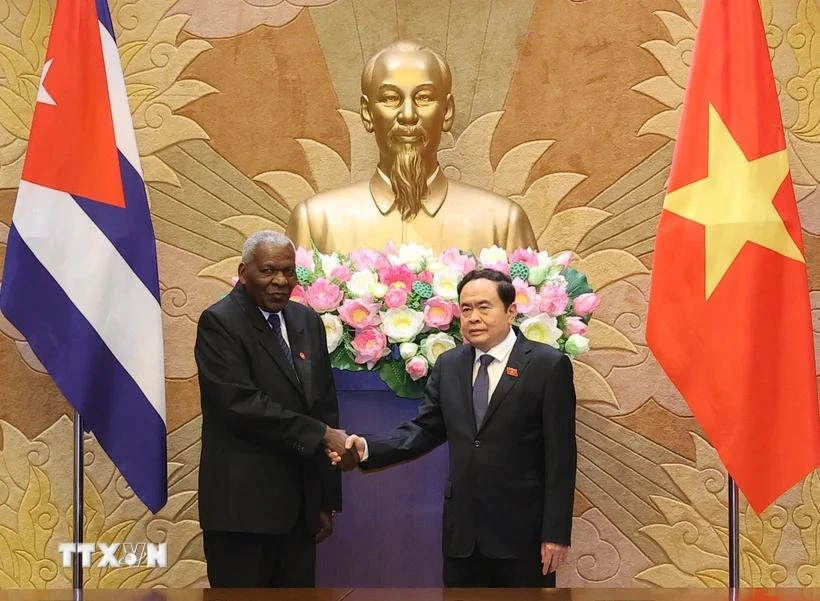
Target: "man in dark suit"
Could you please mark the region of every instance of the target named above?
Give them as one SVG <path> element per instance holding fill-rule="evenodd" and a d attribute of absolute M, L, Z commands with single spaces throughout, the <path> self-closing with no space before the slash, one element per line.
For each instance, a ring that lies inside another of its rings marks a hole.
<path fill-rule="evenodd" d="M 202 410 L 202 443 L 199 482 L 199 512 L 209 579 L 212 587 L 315 586 L 315 544 L 332 532 L 332 515 L 341 508 L 341 478 L 325 456 L 325 448 L 344 452 L 345 435 L 338 427 L 338 407 L 323 323 L 312 309 L 288 300 L 296 284 L 294 247 L 289 239 L 278 232 L 266 231 L 252 235 L 244 245 L 238 284 L 230 294 L 204 311 L 198 325 L 195 356 L 198 368 Z"/>
<path fill-rule="evenodd" d="M 440 355 L 433 368 L 417 416 L 390 432 L 362 438 L 354 435 L 348 438 L 347 448 L 356 447 L 364 469 L 380 468 L 419 456 L 448 441 L 450 458 L 449 478 L 445 485 L 443 541 L 445 587 L 543 587 L 555 585 L 555 570 L 569 548 L 576 469 L 575 396 L 570 359 L 554 348 L 528 340 L 513 329 L 515 291 L 508 275 L 484 268 L 467 274 L 458 287 L 461 316 L 461 333 L 468 343 Z M 340 455 L 327 451 L 333 462 L 340 461 Z"/>

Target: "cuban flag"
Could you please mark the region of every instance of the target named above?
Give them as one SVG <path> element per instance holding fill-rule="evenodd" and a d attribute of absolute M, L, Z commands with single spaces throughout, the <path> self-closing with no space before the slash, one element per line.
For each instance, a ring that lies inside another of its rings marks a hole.
<path fill-rule="evenodd" d="M 163 344 L 156 247 L 120 60 L 106 0 L 58 0 L 36 103 L 29 142 L 9 235 L 0 298 L 0 310 L 22 333 L 57 384 L 141 500 L 156 513 L 167 501 L 167 465 Z"/>

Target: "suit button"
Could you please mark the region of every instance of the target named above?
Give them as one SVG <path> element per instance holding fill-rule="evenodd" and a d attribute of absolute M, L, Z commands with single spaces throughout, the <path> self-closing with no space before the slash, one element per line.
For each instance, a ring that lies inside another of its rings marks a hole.
<path fill-rule="evenodd" d="M 477 448 L 480 447 L 480 442 L 479 440 L 475 440 L 474 442 L 474 446 Z"/>

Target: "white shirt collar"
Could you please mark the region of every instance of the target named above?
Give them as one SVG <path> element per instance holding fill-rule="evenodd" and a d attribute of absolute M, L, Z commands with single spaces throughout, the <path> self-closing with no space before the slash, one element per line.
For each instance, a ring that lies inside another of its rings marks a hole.
<path fill-rule="evenodd" d="M 517 338 L 515 331 L 511 327 L 506 337 L 499 343 L 487 351 L 486 353 L 477 348 L 475 350 L 475 362 L 479 362 L 478 361 L 482 355 L 489 354 L 497 361 L 505 364 L 511 353 Z"/>
<path fill-rule="evenodd" d="M 272 313 L 266 311 L 260 307 L 258 307 L 260 311 L 265 319 L 267 321 L 269 317 Z M 284 317 L 282 311 L 280 311 L 275 314 L 279 315 L 280 320 L 280 324 L 284 322 Z"/>

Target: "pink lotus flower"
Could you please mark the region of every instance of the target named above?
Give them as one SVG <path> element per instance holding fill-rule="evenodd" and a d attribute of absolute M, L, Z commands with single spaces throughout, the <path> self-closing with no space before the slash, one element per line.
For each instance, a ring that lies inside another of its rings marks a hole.
<path fill-rule="evenodd" d="M 540 298 L 536 291 L 535 287 L 531 286 L 526 282 L 519 278 L 513 278 L 513 285 L 516 291 L 515 303 L 518 312 L 529 317 L 536 315 L 541 311 L 540 306 Z"/>
<path fill-rule="evenodd" d="M 380 256 L 380 253 L 372 249 L 366 248 L 361 248 L 351 252 L 350 258 L 357 271 L 362 271 L 374 269 Z"/>
<path fill-rule="evenodd" d="M 422 357 L 416 356 L 406 362 L 405 367 L 406 372 L 410 375 L 411 379 L 415 381 L 427 375 L 429 367 L 427 361 Z"/>
<path fill-rule="evenodd" d="M 582 317 L 588 315 L 598 307 L 601 301 L 600 296 L 594 293 L 586 293 L 578 296 L 573 302 L 573 312 L 577 315 Z"/>
<path fill-rule="evenodd" d="M 431 272 L 427 271 L 422 271 L 417 275 L 417 279 L 428 284 L 432 284 L 434 276 Z"/>
<path fill-rule="evenodd" d="M 509 274 L 509 267 L 510 267 L 509 263 L 503 262 L 497 262 L 491 263 L 482 264 L 482 268 L 492 269 L 498 271 L 502 273 Z"/>
<path fill-rule="evenodd" d="M 436 328 L 442 330 L 446 330 L 450 325 L 453 320 L 457 306 L 453 303 L 439 297 L 432 297 L 424 304 L 424 320 L 426 325 L 432 328 Z"/>
<path fill-rule="evenodd" d="M 315 271 L 314 270 L 314 265 L 313 252 L 309 250 L 302 247 L 297 247 L 295 255 L 296 255 L 295 262 L 296 266 L 305 268 L 311 272 Z"/>
<path fill-rule="evenodd" d="M 307 306 L 308 304 L 305 288 L 301 285 L 296 285 L 292 291 L 290 296 L 290 300 Z"/>
<path fill-rule="evenodd" d="M 343 292 L 339 287 L 328 280 L 324 278 L 319 278 L 307 289 L 306 296 L 309 306 L 319 313 L 323 313 L 337 308 L 343 299 Z"/>
<path fill-rule="evenodd" d="M 384 268 L 379 271 L 380 281 L 389 287 L 396 287 L 405 288 L 409 290 L 412 286 L 414 279 L 412 271 L 405 265 L 396 265 Z"/>
<path fill-rule="evenodd" d="M 565 268 L 569 265 L 570 261 L 571 263 L 572 253 L 568 251 L 560 254 L 553 259 L 554 264 L 559 265 L 563 268 Z"/>
<path fill-rule="evenodd" d="M 380 305 L 376 303 L 367 302 L 367 299 L 346 300 L 339 308 L 338 312 L 341 320 L 355 329 L 363 329 L 380 323 L 379 311 Z"/>
<path fill-rule="evenodd" d="M 399 308 L 406 305 L 408 294 L 408 288 L 392 287 L 387 292 L 384 297 L 384 303 L 389 308 Z"/>
<path fill-rule="evenodd" d="M 391 266 L 390 260 L 387 255 L 381 254 L 377 257 L 374 267 L 375 271 L 380 271 L 387 268 Z"/>
<path fill-rule="evenodd" d="M 352 274 L 350 270 L 347 266 L 343 265 L 339 265 L 334 267 L 330 274 L 331 278 L 337 279 L 342 282 L 347 282 L 351 279 Z"/>
<path fill-rule="evenodd" d="M 358 331 L 351 343 L 356 353 L 354 361 L 359 364 L 367 364 L 369 369 L 386 354 L 387 339 L 384 334 L 374 327 L 369 327 Z"/>
<path fill-rule="evenodd" d="M 475 259 L 468 255 L 463 255 L 458 248 L 449 248 L 442 253 L 440 259 L 443 264 L 449 268 L 453 269 L 463 275 L 464 274 L 475 269 L 477 264 Z"/>
<path fill-rule="evenodd" d="M 551 317 L 555 317 L 564 313 L 569 302 L 569 298 L 567 294 L 566 289 L 562 286 L 554 284 L 547 284 L 541 288 L 540 292 L 541 302 L 540 308 L 543 313 L 545 313 Z"/>
<path fill-rule="evenodd" d="M 574 334 L 578 334 L 582 336 L 586 336 L 588 329 L 587 323 L 584 323 L 581 317 L 571 316 L 566 319 L 566 330 L 570 335 Z"/>
<path fill-rule="evenodd" d="M 524 249 L 520 248 L 511 253 L 509 263 L 521 262 L 530 267 L 538 266 L 538 252 L 528 248 Z"/>

